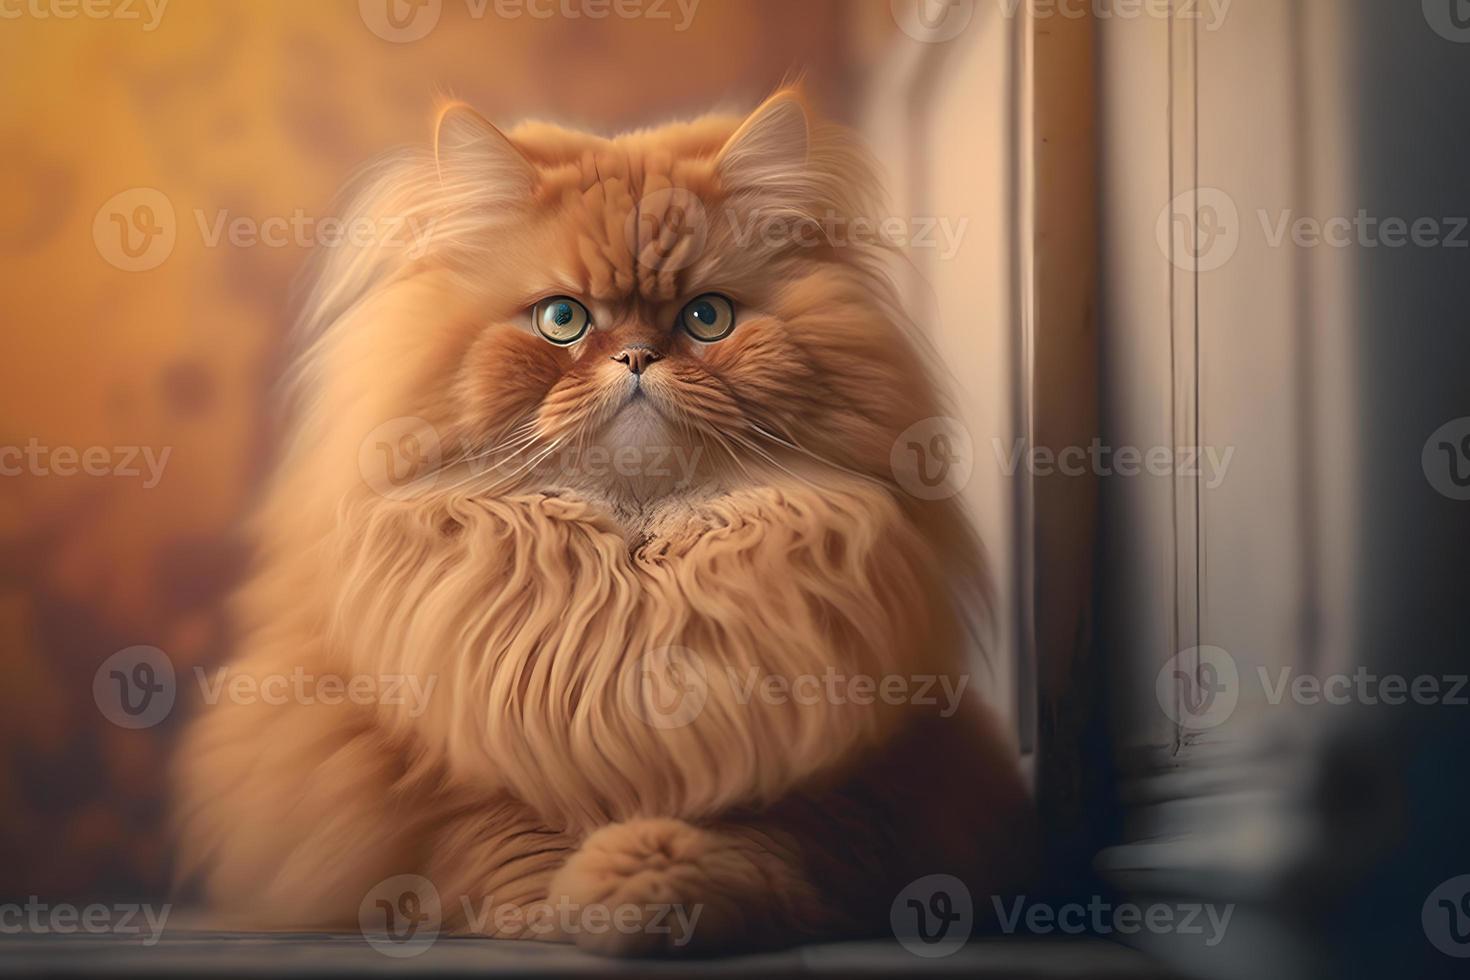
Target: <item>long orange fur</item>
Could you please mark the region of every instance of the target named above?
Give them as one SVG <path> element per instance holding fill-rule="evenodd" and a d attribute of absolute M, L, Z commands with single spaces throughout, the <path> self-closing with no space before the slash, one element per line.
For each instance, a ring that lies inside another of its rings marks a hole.
<path fill-rule="evenodd" d="M 688 903 L 705 909 L 686 951 L 746 949 L 881 929 L 894 893 L 913 876 L 956 873 L 981 895 L 1011 883 L 1026 845 L 1026 800 L 1009 745 L 977 698 L 949 719 L 917 704 L 777 702 L 739 696 L 740 677 L 962 675 L 982 581 L 980 551 L 957 505 L 910 498 L 894 484 L 889 449 L 906 426 L 941 412 L 941 401 L 886 279 L 881 243 L 739 235 L 753 220 L 816 221 L 876 216 L 880 196 L 869 159 L 842 129 L 815 120 L 798 90 L 786 89 L 744 119 L 713 117 L 608 139 L 531 123 L 505 135 L 461 105 L 442 111 L 432 151 L 398 153 L 363 176 L 350 215 L 418 231 L 420 240 L 344 245 L 327 255 L 303 322 L 292 435 L 255 525 L 258 562 L 235 607 L 241 638 L 232 673 L 436 678 L 427 711 L 393 704 L 215 703 L 191 727 L 176 767 L 181 874 L 199 880 L 220 921 L 265 928 L 352 927 L 368 890 L 392 874 L 418 873 L 436 885 L 450 929 L 476 928 L 460 910 L 480 905 Z M 363 478 L 364 439 L 386 422 L 422 418 L 439 447 L 438 467 L 391 493 Z M 699 670 L 708 688 L 702 712 L 681 726 L 650 725 L 638 707 L 651 652 L 673 650 Z M 526 327 L 525 308 L 549 294 L 578 296 L 593 312 L 594 330 L 571 349 L 552 346 Z M 568 452 L 629 447 L 676 449 L 698 464 L 682 475 L 567 467 Z M 727 341 L 701 346 L 672 329 L 681 304 L 708 290 L 735 298 L 741 321 Z M 617 955 L 671 950 L 659 934 L 587 931 L 554 937 Z M 629 370 L 613 358 L 630 343 L 650 344 L 662 357 L 639 378 L 648 403 L 629 408 Z"/>

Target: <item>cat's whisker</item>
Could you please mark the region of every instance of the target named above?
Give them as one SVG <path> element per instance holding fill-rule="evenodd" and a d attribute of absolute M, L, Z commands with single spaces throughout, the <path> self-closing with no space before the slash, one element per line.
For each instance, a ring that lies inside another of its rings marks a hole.
<path fill-rule="evenodd" d="M 431 486 L 431 490 L 444 494 L 453 493 L 472 486 L 487 474 L 506 465 L 528 451 L 540 452 L 540 447 L 535 446 L 539 435 L 522 444 L 517 450 L 483 469 L 474 467 L 471 460 L 460 461 L 467 467 L 467 474 L 448 486 Z M 545 458 L 545 452 L 516 471 L 494 480 L 485 487 L 477 488 L 474 492 L 482 493 L 489 492 L 507 480 L 513 479 Z M 546 447 L 548 451 L 553 450 L 560 442 L 559 438 Z M 483 459 L 485 456 L 478 456 L 473 459 Z"/>
<path fill-rule="evenodd" d="M 536 431 L 537 418 L 531 417 L 519 423 L 510 430 L 502 442 L 461 457 L 457 462 L 481 459 L 505 450 L 514 446 L 522 446 L 527 443 L 535 441 L 542 434 Z"/>
<path fill-rule="evenodd" d="M 728 441 L 716 432 L 712 431 L 708 433 L 714 440 L 717 446 L 725 451 L 740 470 L 747 478 L 753 478 L 745 462 L 729 443 Z"/>
<path fill-rule="evenodd" d="M 725 451 L 747 477 L 751 475 L 743 460 L 733 449 L 717 428 L 704 426 L 695 421 L 689 412 L 675 403 L 673 407 L 674 416 L 673 420 L 687 440 L 703 440 L 712 438 L 718 447 Z"/>
<path fill-rule="evenodd" d="M 825 466 L 878 485 L 886 489 L 893 489 L 894 483 L 851 468 L 835 462 L 803 446 L 792 437 L 784 438 L 754 422 L 748 422 L 750 431 L 771 441 L 782 447 L 801 454 Z"/>
<path fill-rule="evenodd" d="M 727 433 L 731 438 L 750 451 L 756 454 L 780 470 L 816 488 L 821 489 L 819 485 L 808 476 L 794 471 L 779 461 L 771 454 L 754 442 L 737 433 Z"/>
<path fill-rule="evenodd" d="M 501 478 L 482 490 L 481 492 L 488 492 L 516 479 L 533 470 L 565 444 L 566 436 L 564 435 L 555 439 L 535 456 L 513 472 Z"/>

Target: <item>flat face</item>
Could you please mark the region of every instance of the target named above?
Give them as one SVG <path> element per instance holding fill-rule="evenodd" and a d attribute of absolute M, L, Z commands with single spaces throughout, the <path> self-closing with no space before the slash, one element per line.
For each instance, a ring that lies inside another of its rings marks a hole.
<path fill-rule="evenodd" d="M 798 95 L 781 92 L 744 121 L 717 117 L 609 139 L 532 124 L 504 134 L 466 108 L 450 107 L 441 118 L 433 165 L 409 162 L 363 205 L 370 211 L 412 213 L 428 245 L 343 321 L 322 324 L 319 376 L 328 380 L 329 400 L 344 407 L 330 426 L 359 439 L 386 418 L 421 417 L 433 423 L 446 465 L 472 460 L 499 482 L 467 482 L 484 490 L 573 488 L 622 510 L 641 510 L 689 492 L 761 484 L 763 473 L 815 462 L 833 470 L 890 479 L 890 450 L 899 431 L 934 413 L 932 389 L 910 345 L 878 262 L 884 247 L 876 236 L 852 235 L 877 193 L 867 157 L 810 120 Z M 588 466 L 583 451 L 620 465 Z"/>

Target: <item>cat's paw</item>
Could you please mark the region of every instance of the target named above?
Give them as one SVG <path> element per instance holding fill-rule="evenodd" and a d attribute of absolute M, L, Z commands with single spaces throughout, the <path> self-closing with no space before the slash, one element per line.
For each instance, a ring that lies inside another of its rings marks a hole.
<path fill-rule="evenodd" d="M 781 931 L 780 924 L 769 921 L 770 887 L 781 884 L 780 860 L 743 837 L 708 831 L 675 819 L 638 819 L 604 827 L 591 834 L 551 881 L 551 901 L 565 900 L 577 911 L 584 926 L 575 930 L 573 938 L 581 948 L 612 957 L 704 954 L 770 944 Z"/>

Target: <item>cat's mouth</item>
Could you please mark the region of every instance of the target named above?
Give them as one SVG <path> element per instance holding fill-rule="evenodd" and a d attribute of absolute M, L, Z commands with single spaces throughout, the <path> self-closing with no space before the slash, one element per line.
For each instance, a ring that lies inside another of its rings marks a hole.
<path fill-rule="evenodd" d="M 680 419 L 680 405 L 669 400 L 674 393 L 662 390 L 657 384 L 629 384 L 608 401 L 598 419 L 589 423 L 586 436 L 573 439 L 572 448 L 558 457 L 558 481 L 575 486 L 579 491 L 604 497 L 618 506 L 640 508 L 685 492 L 707 478 L 709 464 L 702 438 Z"/>
<path fill-rule="evenodd" d="M 649 445 L 659 441 L 667 441 L 669 428 L 669 418 L 643 384 L 636 380 L 603 427 L 609 442 L 624 445 Z"/>
<path fill-rule="evenodd" d="M 677 407 L 667 404 L 670 393 L 656 384 L 651 384 L 640 376 L 634 376 L 629 379 L 609 417 L 609 423 L 625 417 L 644 418 L 651 423 L 655 421 L 670 424 L 675 423 L 679 414 Z"/>

